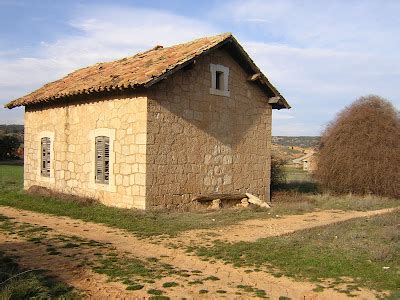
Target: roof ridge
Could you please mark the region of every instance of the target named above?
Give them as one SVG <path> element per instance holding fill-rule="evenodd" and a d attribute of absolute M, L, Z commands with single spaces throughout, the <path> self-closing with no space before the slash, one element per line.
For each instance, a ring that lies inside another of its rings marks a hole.
<path fill-rule="evenodd" d="M 134 59 L 135 57 L 139 57 L 148 53 L 152 51 L 155 51 L 154 47 L 149 49 L 135 54 L 130 56 L 126 56 L 118 59 L 108 61 L 98 62 L 75 70 L 69 73 L 65 76 L 59 79 L 52 81 L 48 82 L 42 86 L 47 86 L 59 81 L 70 75 L 86 69 L 92 68 L 96 66 L 100 66 L 111 63 L 116 62 L 124 61 L 128 59 Z M 161 48 L 160 50 L 163 49 L 168 49 L 181 46 L 188 44 L 192 44 L 201 40 L 225 36 L 226 36 L 226 38 L 233 36 L 231 32 L 227 32 L 213 36 L 209 36 L 200 38 L 186 42 L 169 46 Z M 30 93 L 31 94 L 34 92 Z"/>

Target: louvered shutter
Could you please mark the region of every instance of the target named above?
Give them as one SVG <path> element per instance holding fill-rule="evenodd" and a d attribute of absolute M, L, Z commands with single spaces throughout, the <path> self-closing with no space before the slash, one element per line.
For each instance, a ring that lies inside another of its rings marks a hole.
<path fill-rule="evenodd" d="M 104 183 L 108 183 L 109 181 L 109 168 L 110 154 L 109 139 L 108 137 L 104 137 Z"/>
<path fill-rule="evenodd" d="M 109 160 L 110 152 L 109 141 L 109 137 L 103 136 L 98 136 L 100 137 L 96 137 L 95 142 L 96 154 L 95 169 L 96 167 L 95 174 L 95 181 L 98 183 L 103 183 L 108 184 L 109 180 Z"/>
<path fill-rule="evenodd" d="M 50 153 L 50 138 L 46 137 L 45 137 L 41 139 L 41 175 L 46 177 L 50 177 L 50 165 L 51 163 L 50 158 L 51 160 Z"/>

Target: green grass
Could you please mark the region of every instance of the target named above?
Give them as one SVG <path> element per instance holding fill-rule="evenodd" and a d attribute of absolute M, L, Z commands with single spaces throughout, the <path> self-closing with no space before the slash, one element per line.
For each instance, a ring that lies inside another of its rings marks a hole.
<path fill-rule="evenodd" d="M 350 294 L 360 286 L 374 289 L 378 291 L 387 290 L 391 291 L 392 295 L 400 295 L 400 209 L 390 213 L 369 218 L 355 219 L 333 225 L 310 229 L 283 236 L 261 239 L 253 243 L 247 242 L 232 243 L 216 242 L 212 248 L 201 247 L 194 251 L 200 256 L 217 258 L 237 266 L 256 267 L 273 272 L 278 276 L 285 275 L 320 282 L 320 286 L 324 286 L 324 279 L 333 279 L 334 283 L 330 287 L 334 288 L 337 284 L 347 282 L 348 287 L 342 291 Z M 353 280 L 346 281 L 347 276 Z"/>
<path fill-rule="evenodd" d="M 40 226 L 15 221 L 14 219 L 4 216 L 0 214 L 0 230 L 6 234 L 11 236 L 15 235 L 29 242 L 34 243 L 40 238 L 42 244 L 46 246 L 46 253 L 49 255 L 58 255 L 69 258 L 74 260 L 78 267 L 87 267 L 97 273 L 106 275 L 110 281 L 121 282 L 127 285 L 126 290 L 136 290 L 144 288 L 149 283 L 153 283 L 157 280 L 167 277 L 176 276 L 186 277 L 187 270 L 180 270 L 169 264 L 162 263 L 157 259 L 151 258 L 146 260 L 142 260 L 119 252 L 109 244 L 86 239 L 75 236 L 59 235 Z M 163 284 L 164 287 L 172 288 L 179 284 L 171 281 Z"/>
<path fill-rule="evenodd" d="M 166 288 L 178 286 L 179 284 L 175 282 L 165 282 L 164 284 L 163 282 L 163 287 Z"/>
<path fill-rule="evenodd" d="M 253 293 L 256 297 L 261 298 L 268 298 L 267 294 L 266 294 L 265 290 L 255 288 L 248 285 L 238 285 L 237 288 L 242 290 L 247 293 Z"/>
<path fill-rule="evenodd" d="M 133 284 L 131 285 L 127 285 L 129 286 L 125 289 L 128 290 L 139 290 L 143 289 L 144 286 L 140 284 Z"/>
<path fill-rule="evenodd" d="M 221 279 L 215 276 L 211 275 L 212 276 L 209 276 L 203 279 L 205 281 L 209 280 L 212 281 L 217 281 Z"/>
<path fill-rule="evenodd" d="M 375 197 L 366 198 L 360 197 L 342 197 L 307 195 L 297 192 L 284 193 L 273 198 L 273 208 L 269 210 L 261 209 L 243 209 L 239 210 L 229 209 L 211 212 L 169 212 L 141 211 L 108 207 L 101 204 L 88 205 L 73 201 L 63 200 L 50 197 L 32 195 L 24 193 L 22 189 L 22 166 L 6 166 L 0 165 L 0 204 L 17 208 L 61 216 L 65 216 L 86 221 L 105 224 L 109 226 L 125 229 L 141 236 L 168 235 L 175 235 L 183 231 L 194 229 L 204 229 L 230 225 L 244 220 L 258 218 L 262 219 L 291 214 L 300 214 L 318 209 L 327 209 L 331 208 L 349 210 L 367 210 L 398 206 L 400 202 L 398 200 Z"/>
<path fill-rule="evenodd" d="M 156 289 L 151 289 L 147 291 L 148 294 L 155 295 L 162 295 L 163 293 L 163 291 Z"/>
<path fill-rule="evenodd" d="M 293 192 L 294 191 L 302 193 L 314 193 L 314 194 L 319 192 L 318 186 L 314 179 L 312 178 L 311 174 L 307 172 L 300 168 L 296 168 L 291 166 L 284 166 L 282 169 L 284 176 L 284 182 L 278 184 L 274 187 L 278 191 L 289 191 Z"/>
<path fill-rule="evenodd" d="M 36 270 L 22 274 L 22 272 L 29 270 L 21 269 L 13 258 L 0 251 L 0 282 L 10 281 L 0 285 L 0 299 L 78 299 L 82 298 L 70 287 L 65 284 L 55 280 L 54 278 L 44 275 L 42 270 Z M 17 276 L 12 279 L 9 279 L 14 276 Z"/>
<path fill-rule="evenodd" d="M 283 169 L 286 179 L 287 182 L 312 182 L 313 180 L 310 173 L 309 173 L 301 168 L 297 168 L 289 166 L 284 166 Z"/>

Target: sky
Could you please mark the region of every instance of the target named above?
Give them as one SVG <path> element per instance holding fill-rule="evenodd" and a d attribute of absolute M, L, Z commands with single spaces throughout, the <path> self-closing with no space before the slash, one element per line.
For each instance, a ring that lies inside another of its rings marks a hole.
<path fill-rule="evenodd" d="M 3 105 L 75 70 L 98 62 L 109 61 L 132 55 L 160 44 L 167 46 L 225 32 L 232 32 L 263 72 L 293 107 L 289 110 L 273 110 L 273 135 L 297 136 L 302 135 L 320 135 L 326 125 L 340 111 L 359 97 L 371 94 L 382 96 L 392 102 L 396 108 L 400 110 L 400 0 L 353 0 L 333 1 L 283 0 L 179 1 L 75 0 L 0 0 L 0 105 L 0 124 L 23 124 L 23 108 L 8 110 Z"/>

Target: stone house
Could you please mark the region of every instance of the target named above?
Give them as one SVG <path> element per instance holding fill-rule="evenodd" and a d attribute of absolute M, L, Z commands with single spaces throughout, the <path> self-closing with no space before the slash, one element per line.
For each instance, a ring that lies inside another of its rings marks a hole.
<path fill-rule="evenodd" d="M 230 33 L 200 39 L 170 47 L 157 46 L 148 51 L 112 62 L 101 63 L 78 70 L 27 95 L 5 105 L 9 108 L 25 105 L 25 151 L 24 188 L 28 190 L 32 186 L 41 186 L 58 192 L 96 198 L 106 205 L 128 208 L 146 209 L 187 205 L 196 196 L 217 193 L 251 193 L 265 200 L 269 199 L 271 133 L 271 119 L 272 109 L 291 108 L 282 95 L 276 90 Z"/>
<path fill-rule="evenodd" d="M 316 152 L 312 151 L 296 159 L 292 160 L 292 162 L 296 167 L 301 168 L 305 171 L 309 172 L 311 173 L 315 171 L 317 167 Z"/>

